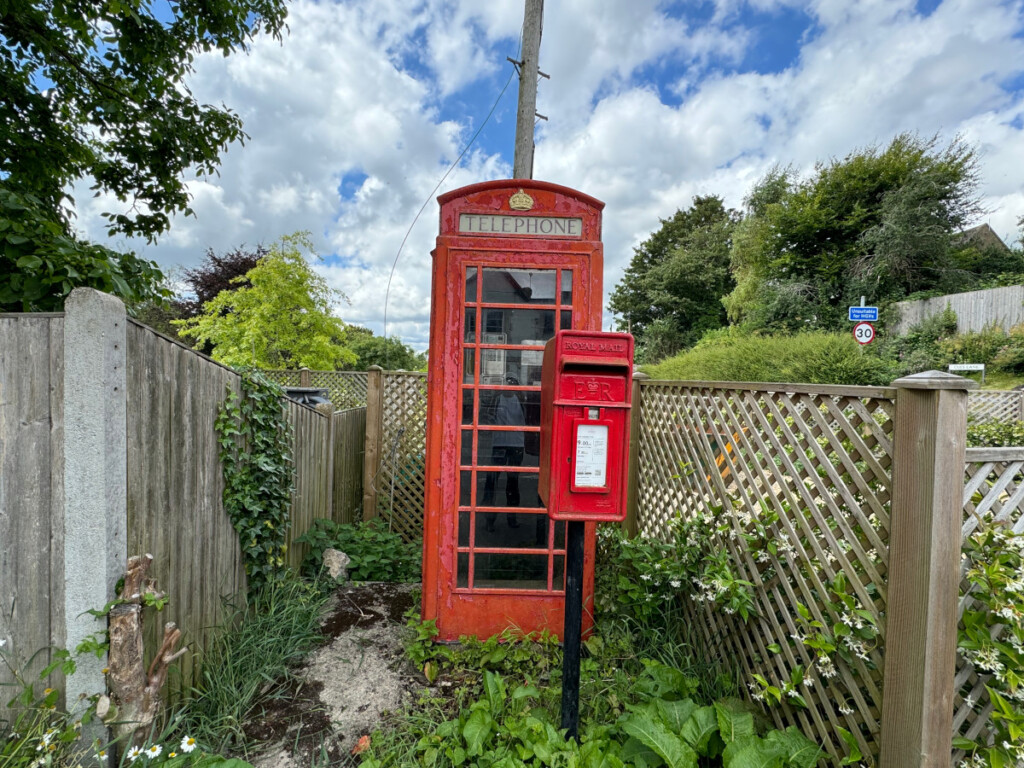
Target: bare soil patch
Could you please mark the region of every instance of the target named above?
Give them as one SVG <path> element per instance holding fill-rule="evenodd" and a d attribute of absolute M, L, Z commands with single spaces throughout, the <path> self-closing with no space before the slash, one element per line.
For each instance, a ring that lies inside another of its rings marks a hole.
<path fill-rule="evenodd" d="M 358 765 L 359 759 L 351 754 L 361 736 L 372 733 L 386 714 L 401 707 L 423 688 L 426 680 L 404 658 L 402 643 L 406 612 L 417 603 L 417 584 L 370 583 L 338 587 L 322 622 L 325 644 L 310 656 L 298 679 L 285 686 L 262 710 L 244 725 L 249 739 L 267 745 L 251 762 L 259 768 L 297 768 Z"/>

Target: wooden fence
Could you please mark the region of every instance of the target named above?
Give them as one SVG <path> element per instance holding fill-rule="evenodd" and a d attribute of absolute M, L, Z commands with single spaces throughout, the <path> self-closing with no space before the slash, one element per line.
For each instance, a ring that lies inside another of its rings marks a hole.
<path fill-rule="evenodd" d="M 974 421 L 1015 421 L 1024 420 L 1024 391 L 1013 390 L 1009 391 L 985 390 L 970 392 L 968 402 L 968 417 Z"/>
<path fill-rule="evenodd" d="M 713 534 L 712 546 L 727 553 L 731 576 L 750 583 L 755 613 L 747 622 L 717 605 L 715 585 L 690 585 L 696 599 L 689 604 L 690 620 L 702 636 L 707 654 L 738 666 L 753 698 L 765 695 L 754 674 L 788 694 L 770 711 L 778 726 L 795 725 L 822 743 L 836 765 L 848 752 L 837 729 L 849 732 L 866 758 L 886 766 L 910 765 L 928 738 L 984 735 L 992 710 L 983 686 L 988 679 L 955 653 L 959 544 L 982 520 L 1006 522 L 1024 531 L 1024 448 L 964 449 L 965 393 L 927 387 L 958 386 L 951 376 L 921 383 L 918 376 L 898 381 L 895 387 L 876 388 L 650 381 L 640 374 L 635 382 L 631 520 L 625 524 L 645 536 L 672 537 L 676 519 L 700 520 Z M 845 622 L 868 626 L 865 636 L 827 653 L 814 647 L 819 634 Z M 961 484 L 954 466 L 964 467 L 965 479 Z"/>
<path fill-rule="evenodd" d="M 344 507 L 355 515 L 361 509 L 361 519 L 368 520 L 378 517 L 410 542 L 422 537 L 425 479 L 426 393 L 427 375 L 421 372 L 386 371 L 374 366 L 367 372 L 352 372 L 300 370 L 264 371 L 267 376 L 285 386 L 327 388 L 333 403 L 365 404 L 365 456 L 359 502 L 352 495 Z"/>
<path fill-rule="evenodd" d="M 369 372 L 367 392 L 366 455 L 364 472 L 363 511 L 364 520 L 379 516 L 394 530 L 410 541 L 421 538 L 423 533 L 423 512 L 425 485 L 426 413 L 426 374 L 415 372 L 385 372 L 373 366 Z"/>
<path fill-rule="evenodd" d="M 114 583 L 129 554 L 154 554 L 152 574 L 171 599 L 146 636 L 151 643 L 165 620 L 177 622 L 193 649 L 201 648 L 223 615 L 224 599 L 241 597 L 245 582 L 237 536 L 222 509 L 223 482 L 214 420 L 228 390 L 238 392 L 239 378 L 234 372 L 124 316 L 123 306 L 100 293 L 84 291 L 85 313 L 62 315 L 0 315 L 0 634 L 4 653 L 28 658 L 38 651 L 35 668 L 48 663 L 47 648 L 71 646 L 98 626 L 81 629 L 65 604 L 65 584 L 83 594 L 73 605 L 75 614 L 113 600 Z M 328 415 L 287 400 L 283 404 L 293 437 L 294 481 L 289 538 L 289 564 L 298 565 L 305 552 L 294 542 L 318 516 L 347 522 L 361 516 L 365 406 Z M 78 362 L 89 356 L 65 341 L 65 328 L 75 316 L 75 328 L 111 354 L 92 382 L 64 379 L 69 350 Z M 100 478 L 78 476 L 83 451 L 64 451 L 70 437 L 90 438 L 94 424 L 102 424 L 101 447 L 110 455 Z M 98 659 L 94 675 L 80 668 L 73 681 L 91 694 L 104 687 Z M 84 390 L 97 393 L 87 415 L 65 406 L 70 395 Z M 180 661 L 181 686 L 191 685 L 195 671 L 189 654 Z M 82 515 L 70 515 L 69 507 L 84 506 L 93 528 L 79 530 Z M 70 492 L 82 480 L 94 484 L 87 496 Z M 6 667 L 0 663 L 0 683 L 11 682 Z M 78 554 L 78 560 L 65 556 L 65 543 Z M 95 574 L 92 561 L 105 563 Z"/>
<path fill-rule="evenodd" d="M 7 658 L 26 660 L 42 649 L 26 672 L 33 677 L 50 662 L 50 646 L 64 646 L 63 520 L 63 369 L 64 319 L 62 315 L 36 314 L 29 316 L 0 314 L 0 645 Z M 18 690 L 6 687 L 13 682 L 9 669 L 0 662 L 0 712 Z M 58 677 L 50 685 L 59 685 Z"/>
<path fill-rule="evenodd" d="M 347 409 L 365 406 L 367 401 L 368 376 L 366 372 L 334 371 L 316 371 L 308 369 L 298 370 L 268 370 L 262 372 L 269 378 L 286 387 L 311 387 L 327 389 L 332 403 L 336 409 Z"/>
<path fill-rule="evenodd" d="M 949 306 L 957 315 L 959 332 L 980 331 L 987 326 L 997 324 L 1005 328 L 1024 322 L 1024 285 L 998 288 L 953 294 L 923 300 L 899 302 L 895 304 L 900 318 L 895 327 L 895 333 L 904 334 L 913 326 L 927 318 L 942 312 Z"/>

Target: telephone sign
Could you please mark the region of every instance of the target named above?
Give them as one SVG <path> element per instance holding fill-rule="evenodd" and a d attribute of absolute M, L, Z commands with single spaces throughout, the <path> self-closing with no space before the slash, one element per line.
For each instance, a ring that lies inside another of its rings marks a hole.
<path fill-rule="evenodd" d="M 875 334 L 875 328 L 870 322 L 858 322 L 853 329 L 853 334 L 856 341 L 861 345 L 865 345 L 873 341 Z"/>

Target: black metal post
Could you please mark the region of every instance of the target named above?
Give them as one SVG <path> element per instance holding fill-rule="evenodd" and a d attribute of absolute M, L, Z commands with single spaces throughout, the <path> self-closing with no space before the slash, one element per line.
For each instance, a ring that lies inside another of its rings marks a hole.
<path fill-rule="evenodd" d="M 564 609 L 561 727 L 567 730 L 566 738 L 578 741 L 580 664 L 585 526 L 584 521 L 569 521 L 567 533 L 565 600 Z"/>

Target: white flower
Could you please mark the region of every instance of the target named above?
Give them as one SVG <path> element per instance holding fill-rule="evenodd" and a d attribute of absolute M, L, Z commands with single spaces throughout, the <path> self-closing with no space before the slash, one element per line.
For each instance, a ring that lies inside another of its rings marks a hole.
<path fill-rule="evenodd" d="M 160 755 L 162 751 L 162 747 L 158 744 L 154 744 L 145 751 L 146 758 L 152 758 L 156 757 Z"/>
<path fill-rule="evenodd" d="M 142 754 L 142 750 L 138 746 L 134 746 L 127 752 L 126 757 L 129 762 L 133 762 Z"/>
<path fill-rule="evenodd" d="M 853 713 L 853 709 L 844 703 L 844 704 L 839 705 L 838 710 L 840 714 L 845 715 L 849 715 Z"/>
<path fill-rule="evenodd" d="M 196 747 L 196 741 L 194 737 L 189 736 L 185 735 L 182 739 L 180 746 L 181 751 L 185 753 L 191 753 Z"/>
<path fill-rule="evenodd" d="M 681 585 L 681 581 L 674 579 L 670 581 L 670 585 L 674 588 L 678 589 Z"/>

